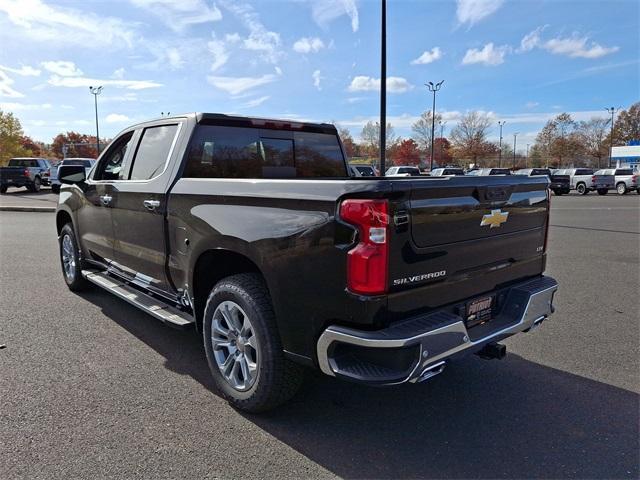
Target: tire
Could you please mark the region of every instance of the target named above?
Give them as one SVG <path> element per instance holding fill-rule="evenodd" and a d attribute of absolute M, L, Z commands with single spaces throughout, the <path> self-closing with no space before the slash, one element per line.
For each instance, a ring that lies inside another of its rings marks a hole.
<path fill-rule="evenodd" d="M 625 183 L 623 182 L 619 182 L 616 186 L 616 190 L 619 196 L 620 195 L 625 195 L 627 192 L 627 187 Z"/>
<path fill-rule="evenodd" d="M 608 189 L 599 189 L 598 188 L 597 193 L 602 196 L 607 195 L 608 191 Z"/>
<path fill-rule="evenodd" d="M 277 327 L 269 293 L 259 274 L 248 273 L 230 276 L 217 283 L 210 293 L 205 308 L 203 324 L 203 338 L 207 360 L 214 380 L 219 390 L 230 404 L 237 409 L 252 413 L 263 412 L 274 408 L 290 399 L 298 390 L 303 380 L 304 368 L 285 358 Z M 213 338 L 212 331 L 217 334 Z"/>
<path fill-rule="evenodd" d="M 73 291 L 81 291 L 86 289 L 91 284 L 82 276 L 81 272 L 84 266 L 80 256 L 79 250 L 72 224 L 68 223 L 62 229 L 59 238 L 59 250 L 63 277 L 69 289 Z"/>
<path fill-rule="evenodd" d="M 41 189 L 41 185 L 42 185 L 40 177 L 35 177 L 35 178 L 32 184 L 28 186 L 28 189 L 32 192 L 36 193 L 40 191 Z"/>
<path fill-rule="evenodd" d="M 58 184 L 53 184 L 52 183 L 51 188 L 52 193 L 57 194 L 61 193 L 60 192 L 60 185 Z"/>
<path fill-rule="evenodd" d="M 561 196 L 562 194 L 563 193 L 559 190 L 553 190 L 553 193 L 557 196 Z"/>
<path fill-rule="evenodd" d="M 6 186 L 1 186 L 0 189 L 0 194 L 5 194 L 7 191 L 8 187 Z"/>
<path fill-rule="evenodd" d="M 589 192 L 584 183 L 579 183 L 576 187 L 577 192 L 581 195 L 585 195 L 589 193 Z"/>

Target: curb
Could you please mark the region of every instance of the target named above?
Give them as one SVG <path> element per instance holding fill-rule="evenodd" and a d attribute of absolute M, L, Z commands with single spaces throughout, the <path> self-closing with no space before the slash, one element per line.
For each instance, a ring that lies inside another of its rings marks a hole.
<path fill-rule="evenodd" d="M 55 212 L 57 207 L 41 207 L 19 206 L 0 206 L 0 211 L 4 211 L 27 212 Z"/>

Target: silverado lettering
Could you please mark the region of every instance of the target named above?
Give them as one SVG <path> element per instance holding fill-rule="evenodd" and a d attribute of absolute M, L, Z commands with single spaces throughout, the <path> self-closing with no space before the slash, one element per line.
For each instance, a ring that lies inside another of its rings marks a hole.
<path fill-rule="evenodd" d="M 299 387 L 306 366 L 339 378 L 378 386 L 423 381 L 441 372 L 451 357 L 473 353 L 489 358 L 504 350 L 495 343 L 515 333 L 532 330 L 552 313 L 556 281 L 544 275 L 549 208 L 548 177 L 532 176 L 362 176 L 349 166 L 334 125 L 271 120 L 203 113 L 162 118 L 128 127 L 114 138 L 88 173 L 84 165 L 62 164 L 56 175 L 62 186 L 56 220 L 63 279 L 73 291 L 96 285 L 141 309 L 173 328 L 193 328 L 201 337 L 211 373 L 219 391 L 236 407 L 251 412 L 265 411 L 288 400 Z M 493 298 L 496 302 L 483 310 L 481 322 L 468 322 L 466 311 L 472 299 Z M 496 229 L 479 226 L 491 210 L 510 220 Z M 489 199 L 487 191 L 501 192 Z"/>

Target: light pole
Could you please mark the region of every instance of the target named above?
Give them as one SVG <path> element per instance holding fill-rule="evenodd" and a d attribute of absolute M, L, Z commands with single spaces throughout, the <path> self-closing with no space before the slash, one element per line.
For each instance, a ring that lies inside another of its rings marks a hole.
<path fill-rule="evenodd" d="M 95 111 L 96 134 L 97 153 L 99 157 L 100 151 L 99 128 L 98 120 L 97 97 L 102 92 L 103 86 L 96 86 L 98 87 L 89 86 L 90 93 L 94 95 Z"/>
<path fill-rule="evenodd" d="M 380 135 L 379 141 L 380 157 L 380 172 L 381 176 L 385 176 L 386 166 L 385 167 L 386 143 L 386 0 L 382 0 L 381 7 L 381 72 L 380 109 L 380 127 L 379 131 Z"/>
<path fill-rule="evenodd" d="M 608 164 L 609 168 L 611 168 L 612 158 L 613 136 L 614 132 L 614 118 L 615 114 L 618 110 L 613 107 L 609 107 L 604 110 L 611 114 L 611 123 L 610 140 L 609 157 Z"/>
<path fill-rule="evenodd" d="M 516 166 L 516 142 L 517 136 L 519 132 L 515 132 L 513 135 L 514 139 L 513 156 L 513 170 L 515 170 Z"/>
<path fill-rule="evenodd" d="M 444 140 L 443 133 L 443 129 L 447 122 L 446 121 L 444 122 L 440 120 L 439 122 L 440 128 L 440 138 L 441 142 L 440 145 L 440 149 L 441 156 L 440 158 L 442 162 L 443 156 L 443 138 Z"/>
<path fill-rule="evenodd" d="M 529 148 L 530 144 L 526 144 L 526 151 L 525 164 L 525 168 L 528 168 L 528 162 L 529 152 Z"/>
<path fill-rule="evenodd" d="M 436 92 L 439 91 L 444 81 L 443 80 L 435 84 L 431 81 L 425 84 L 428 88 L 433 94 L 432 119 L 431 144 L 431 149 L 430 170 L 433 170 L 434 150 L 434 145 L 435 123 L 435 114 L 436 96 Z"/>
<path fill-rule="evenodd" d="M 501 145 L 502 147 L 502 138 L 503 140 L 502 131 L 503 127 L 506 122 L 507 121 L 499 121 L 498 124 L 500 129 L 499 140 L 499 152 L 498 167 L 501 167 L 501 162 L 502 150 Z"/>

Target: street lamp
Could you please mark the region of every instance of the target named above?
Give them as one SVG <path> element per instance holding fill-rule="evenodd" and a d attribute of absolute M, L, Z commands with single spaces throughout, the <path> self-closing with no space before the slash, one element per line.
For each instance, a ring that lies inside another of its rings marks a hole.
<path fill-rule="evenodd" d="M 513 135 L 514 139 L 513 154 L 513 168 L 515 171 L 516 165 L 516 139 L 519 132 L 515 132 Z"/>
<path fill-rule="evenodd" d="M 379 132 L 380 136 L 379 140 L 380 158 L 380 175 L 385 177 L 386 165 L 385 167 L 386 155 L 386 71 L 386 0 L 381 0 L 381 72 L 380 107 L 380 127 Z"/>
<path fill-rule="evenodd" d="M 97 154 L 99 155 L 100 153 L 99 126 L 98 121 L 97 96 L 101 94 L 103 86 L 96 86 L 98 87 L 89 86 L 90 93 L 94 95 L 95 111 L 96 133 Z"/>
<path fill-rule="evenodd" d="M 526 149 L 525 164 L 525 168 L 529 167 L 528 166 L 529 150 L 529 148 L 530 144 L 526 144 Z"/>
<path fill-rule="evenodd" d="M 434 150 L 434 145 L 435 123 L 435 118 L 436 92 L 439 91 L 444 81 L 443 80 L 435 84 L 431 81 L 425 84 L 428 88 L 433 94 L 432 120 L 431 143 L 431 149 L 430 170 L 433 170 Z"/>
<path fill-rule="evenodd" d="M 502 135 L 502 131 L 503 127 L 506 122 L 507 121 L 499 121 L 498 124 L 500 129 L 499 142 L 499 156 L 498 167 L 501 167 L 501 162 L 502 148 L 501 148 L 503 136 Z"/>
<path fill-rule="evenodd" d="M 611 168 L 612 158 L 613 136 L 614 130 L 614 118 L 615 114 L 618 110 L 613 107 L 609 107 L 604 110 L 611 114 L 611 125 L 610 138 L 609 159 L 608 164 L 609 168 Z"/>
<path fill-rule="evenodd" d="M 443 133 L 443 129 L 447 122 L 445 120 L 444 122 L 440 120 L 439 122 L 440 128 L 440 137 L 441 141 L 440 146 L 441 156 L 440 158 L 442 162 L 443 156 L 443 138 L 444 140 Z"/>

